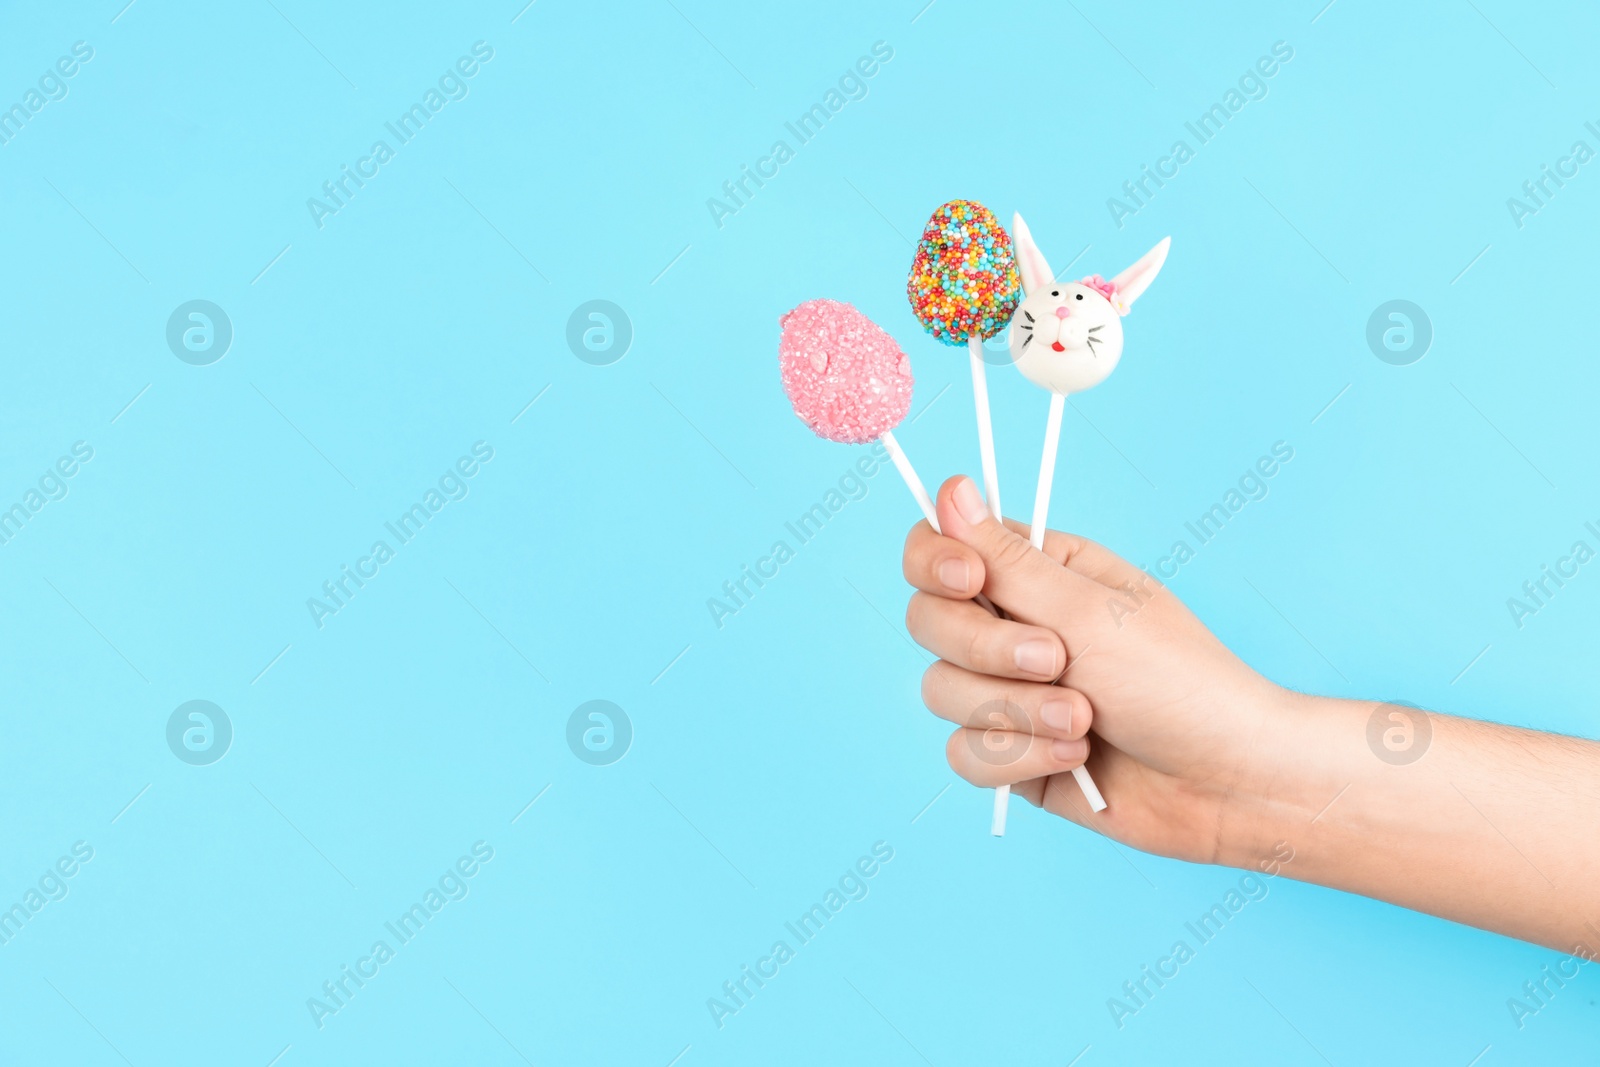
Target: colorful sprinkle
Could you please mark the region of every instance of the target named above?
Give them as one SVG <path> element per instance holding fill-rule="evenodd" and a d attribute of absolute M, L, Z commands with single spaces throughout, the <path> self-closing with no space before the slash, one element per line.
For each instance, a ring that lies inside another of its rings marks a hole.
<path fill-rule="evenodd" d="M 1008 233 L 989 209 L 974 201 L 953 200 L 936 209 L 923 231 L 907 282 L 907 294 L 917 319 L 938 341 L 953 346 L 964 345 L 973 335 L 985 340 L 1006 328 L 1020 298 L 1020 281 Z"/>
<path fill-rule="evenodd" d="M 802 303 L 781 318 L 780 367 L 783 385 L 797 415 L 818 435 L 839 443 L 863 444 L 873 441 L 900 423 L 910 407 L 913 382 L 909 361 L 893 338 L 850 304 L 820 298 Z"/>

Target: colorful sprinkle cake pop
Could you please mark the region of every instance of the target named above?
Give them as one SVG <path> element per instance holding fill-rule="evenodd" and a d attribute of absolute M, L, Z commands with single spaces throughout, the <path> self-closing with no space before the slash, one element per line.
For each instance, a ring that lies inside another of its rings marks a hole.
<path fill-rule="evenodd" d="M 1009 235 L 990 210 L 976 201 L 953 200 L 937 208 L 925 227 L 908 277 L 907 292 L 914 313 L 926 330 L 943 343 L 957 347 L 972 338 L 986 339 L 1005 329 L 1017 305 L 1021 287 Z"/>
<path fill-rule="evenodd" d="M 784 388 L 797 414 L 817 435 L 839 443 L 862 444 L 877 440 L 901 422 L 910 407 L 913 380 L 908 359 L 895 340 L 852 305 L 825 299 L 805 301 L 781 318 L 780 367 Z"/>

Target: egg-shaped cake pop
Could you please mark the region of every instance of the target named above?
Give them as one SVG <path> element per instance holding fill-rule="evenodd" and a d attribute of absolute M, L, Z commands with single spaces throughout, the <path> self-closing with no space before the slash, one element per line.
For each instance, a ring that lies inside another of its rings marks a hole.
<path fill-rule="evenodd" d="M 781 318 L 780 367 L 783 385 L 797 415 L 819 436 L 839 443 L 862 444 L 875 441 L 903 421 L 911 403 L 913 380 L 908 359 L 894 339 L 851 304 L 818 298 L 800 304 Z"/>
<path fill-rule="evenodd" d="M 941 205 L 930 218 L 919 241 L 907 283 L 907 294 L 914 313 L 925 329 L 942 343 L 959 347 L 975 337 L 981 340 L 994 336 L 1006 327 L 1017 305 L 1021 288 L 1010 237 L 991 211 L 976 201 L 954 200 Z"/>
<path fill-rule="evenodd" d="M 1123 350 L 1124 335 L 1121 319 L 1158 274 L 1167 256 L 1170 238 L 1161 241 L 1135 263 L 1109 281 L 1096 274 L 1076 282 L 1058 282 L 1019 214 L 1014 217 L 1015 250 L 1026 296 L 1015 310 L 1008 336 L 1008 348 L 1017 367 L 1029 380 L 1057 394 L 1077 394 L 1100 383 L 1115 369 Z"/>

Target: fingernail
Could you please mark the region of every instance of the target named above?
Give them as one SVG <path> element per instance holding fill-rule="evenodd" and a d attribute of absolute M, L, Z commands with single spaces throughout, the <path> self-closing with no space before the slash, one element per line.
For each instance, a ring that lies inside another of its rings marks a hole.
<path fill-rule="evenodd" d="M 1051 642 L 1043 640 L 1030 640 L 1018 645 L 1014 652 L 1014 661 L 1017 668 L 1023 672 L 1043 676 L 1055 674 L 1056 664 L 1055 648 Z"/>
<path fill-rule="evenodd" d="M 1058 739 L 1052 742 L 1051 751 L 1053 758 L 1059 762 L 1073 762 L 1080 761 L 1084 754 L 1082 741 Z"/>
<path fill-rule="evenodd" d="M 970 576 L 970 569 L 966 560 L 953 558 L 946 560 L 939 564 L 938 571 L 939 580 L 949 590 L 960 593 L 966 593 Z"/>
<path fill-rule="evenodd" d="M 1073 706 L 1071 702 L 1062 700 L 1052 700 L 1043 704 L 1040 711 L 1040 715 L 1045 725 L 1053 729 L 1068 733 L 1072 732 Z"/>
<path fill-rule="evenodd" d="M 958 483 L 953 493 L 953 500 L 960 515 L 970 524 L 981 523 L 988 515 L 988 510 L 977 488 L 971 479 L 963 477 Z"/>

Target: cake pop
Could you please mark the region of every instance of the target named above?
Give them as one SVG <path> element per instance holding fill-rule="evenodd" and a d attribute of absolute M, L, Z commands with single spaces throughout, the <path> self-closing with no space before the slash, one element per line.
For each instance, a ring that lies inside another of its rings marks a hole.
<path fill-rule="evenodd" d="M 1009 237 L 993 213 L 977 201 L 953 200 L 940 206 L 926 224 L 917 248 L 906 287 L 912 310 L 927 331 L 944 344 L 968 346 L 986 502 L 996 521 L 1003 518 L 982 343 L 1002 330 L 1018 303 L 1020 283 Z M 1002 785 L 995 792 L 992 834 L 1003 836 L 1010 788 Z"/>
<path fill-rule="evenodd" d="M 1014 215 L 1013 236 L 1025 296 L 1012 317 L 1007 344 L 1017 368 L 1031 381 L 1052 392 L 1029 540 L 1036 549 L 1043 547 L 1064 405 L 1068 393 L 1082 392 L 1102 382 L 1114 370 L 1122 355 L 1124 337 L 1121 320 L 1159 273 L 1168 253 L 1171 238 L 1165 238 L 1136 262 L 1109 281 L 1096 274 L 1076 282 L 1059 282 L 1036 245 L 1021 215 Z M 1106 805 L 1086 772 L 1081 768 L 1073 772 L 1094 810 L 1102 810 Z"/>
<path fill-rule="evenodd" d="M 914 315 L 934 338 L 950 346 L 968 346 L 986 499 L 997 520 L 1002 514 L 982 346 L 984 340 L 1004 330 L 1018 301 L 1020 284 L 1009 236 L 991 211 L 976 201 L 954 200 L 939 206 L 924 228 L 907 281 L 907 293 Z"/>
<path fill-rule="evenodd" d="M 839 443 L 862 444 L 880 440 L 934 531 L 941 530 L 934 504 L 892 432 L 909 411 L 913 382 L 909 361 L 896 341 L 851 304 L 818 298 L 800 304 L 781 318 L 780 368 L 784 389 L 798 417 L 819 436 Z M 993 613 L 993 605 L 980 593 L 977 600 Z"/>

